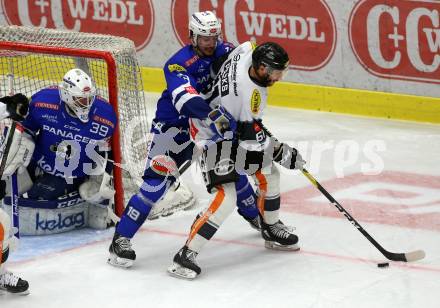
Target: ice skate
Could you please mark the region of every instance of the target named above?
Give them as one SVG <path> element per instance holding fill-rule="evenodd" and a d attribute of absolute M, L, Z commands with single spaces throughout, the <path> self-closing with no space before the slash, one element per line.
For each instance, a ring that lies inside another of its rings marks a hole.
<path fill-rule="evenodd" d="M 173 263 L 168 269 L 168 273 L 172 276 L 183 279 L 192 280 L 196 278 L 201 272 L 200 268 L 197 264 L 195 260 L 198 254 L 194 251 L 190 250 L 188 247 L 184 246 L 184 247 L 180 249 L 178 253 L 174 256 Z"/>
<path fill-rule="evenodd" d="M 136 257 L 135 251 L 131 248 L 131 244 L 130 239 L 122 236 L 116 233 L 115 234 L 111 244 L 109 248 L 110 255 L 107 262 L 112 265 L 119 267 L 128 268 L 132 266 Z"/>
<path fill-rule="evenodd" d="M 1 274 L 0 275 L 0 293 L 10 293 L 20 295 L 28 295 L 29 293 L 29 285 L 27 281 L 20 278 L 16 276 L 13 273 L 6 271 Z"/>
<path fill-rule="evenodd" d="M 297 245 L 298 241 L 298 237 L 292 232 L 294 228 L 284 225 L 280 220 L 276 223 L 271 225 L 262 222 L 262 236 L 265 241 L 265 247 L 269 249 L 288 251 L 296 251 L 301 248 Z"/>
<path fill-rule="evenodd" d="M 249 223 L 252 228 L 258 231 L 261 231 L 261 225 L 260 220 L 261 220 L 259 215 L 253 218 L 250 218 L 245 216 L 238 210 L 237 212 Z"/>

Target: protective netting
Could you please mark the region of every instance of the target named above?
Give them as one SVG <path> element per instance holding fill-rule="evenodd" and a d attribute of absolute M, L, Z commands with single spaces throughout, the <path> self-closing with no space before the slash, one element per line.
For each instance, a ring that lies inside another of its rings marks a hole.
<path fill-rule="evenodd" d="M 4 96 L 9 94 L 12 82 L 13 92 L 20 92 L 30 97 L 36 92 L 46 87 L 58 85 L 67 71 L 77 66 L 92 76 L 97 88 L 98 94 L 117 106 L 119 125 L 119 146 L 122 158 L 123 170 L 129 170 L 130 174 L 124 171 L 124 185 L 123 192 L 128 195 L 138 188 L 133 184 L 132 177 L 140 177 L 146 155 L 148 130 L 147 113 L 140 71 L 133 42 L 125 38 L 99 34 L 84 33 L 62 30 L 13 26 L 0 26 L 0 95 Z M 109 76 L 106 59 L 92 53 L 93 51 L 110 52 L 115 64 L 113 68 L 116 75 L 116 83 L 112 82 L 114 76 Z"/>

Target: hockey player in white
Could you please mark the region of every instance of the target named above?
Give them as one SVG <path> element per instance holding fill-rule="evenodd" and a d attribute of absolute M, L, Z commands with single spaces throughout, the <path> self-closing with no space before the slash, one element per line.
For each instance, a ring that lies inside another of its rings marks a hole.
<path fill-rule="evenodd" d="M 155 116 L 152 122 L 151 131 L 153 137 L 150 144 L 146 165 L 143 176 L 143 183 L 138 193 L 131 197 L 118 224 L 115 229 L 115 233 L 109 249 L 110 255 L 108 259 L 109 264 L 121 267 L 131 267 L 136 258 L 136 254 L 131 245 L 131 240 L 152 212 L 160 212 L 165 205 L 171 187 L 178 181 L 177 170 L 186 162 L 193 159 L 194 145 L 190 140 L 189 118 L 196 118 L 207 123 L 215 136 L 220 139 L 226 138 L 230 126 L 234 126 L 235 122 L 222 108 L 211 108 L 200 95 L 212 82 L 211 69 L 219 69 L 221 63 L 235 46 L 221 40 L 221 24 L 212 11 L 192 13 L 189 24 L 189 36 L 192 42 L 183 47 L 167 60 L 163 68 L 167 86 L 158 101 Z M 245 174 L 236 183 L 238 193 L 237 198 L 238 213 L 255 229 L 260 227 L 255 194 Z"/>
<path fill-rule="evenodd" d="M 27 281 L 20 278 L 5 269 L 5 263 L 9 257 L 11 237 L 11 219 L 5 211 L 0 208 L 0 292 L 6 292 L 23 295 L 29 294 L 29 285 Z M 27 97 L 22 94 L 16 94 L 12 96 L 7 96 L 0 98 L 0 121 L 9 118 L 20 122 L 27 115 L 29 103 Z M 22 155 L 29 155 L 25 153 L 26 147 L 20 146 L 22 136 L 20 127 L 14 135 L 13 140 L 5 166 L 6 166 L 2 176 L 12 175 L 19 167 L 25 167 L 29 161 Z M 5 183 L 2 179 L 0 190 L 0 199 L 4 198 L 5 190 Z M 4 141 L 8 138 L 3 138 Z"/>
<path fill-rule="evenodd" d="M 185 244 L 175 256 L 173 264 L 168 270 L 170 274 L 179 278 L 193 279 L 202 272 L 195 259 L 202 248 L 214 235 L 216 231 L 233 209 L 236 202 L 237 191 L 234 184 L 240 174 L 252 175 L 258 188 L 258 205 L 262 221 L 262 234 L 266 248 L 282 250 L 298 250 L 298 237 L 292 233 L 292 228 L 285 225 L 279 220 L 280 199 L 279 172 L 273 161 L 290 169 L 303 168 L 305 162 L 297 151 L 288 145 L 280 143 L 266 135 L 261 122 L 267 99 L 267 88 L 283 78 L 289 67 L 289 57 L 282 47 L 275 43 L 265 43 L 255 48 L 249 41 L 237 47 L 223 64 L 211 90 L 205 99 L 213 107 L 220 105 L 227 110 L 238 123 L 234 140 L 225 140 L 209 146 L 209 141 L 213 135 L 206 123 L 197 119 L 191 119 L 191 135 L 198 146 L 208 146 L 200 158 L 201 169 L 208 192 L 213 193 L 208 208 L 193 224 L 188 238 Z"/>

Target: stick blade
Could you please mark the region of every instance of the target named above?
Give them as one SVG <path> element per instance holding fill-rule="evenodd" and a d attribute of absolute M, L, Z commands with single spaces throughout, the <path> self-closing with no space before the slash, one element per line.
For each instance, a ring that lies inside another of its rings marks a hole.
<path fill-rule="evenodd" d="M 424 251 L 422 250 L 416 250 L 418 251 L 408 252 L 410 253 L 405 253 L 405 257 L 407 262 L 412 262 L 420 260 L 424 258 L 425 258 L 426 255 Z"/>

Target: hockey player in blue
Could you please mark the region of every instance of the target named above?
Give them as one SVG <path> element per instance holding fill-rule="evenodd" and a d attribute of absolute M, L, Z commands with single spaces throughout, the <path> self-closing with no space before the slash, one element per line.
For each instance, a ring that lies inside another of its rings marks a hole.
<path fill-rule="evenodd" d="M 153 121 L 151 131 L 154 135 L 149 150 L 142 186 L 137 194 L 132 196 L 119 222 L 116 227 L 114 237 L 110 246 L 110 255 L 108 262 L 112 265 L 123 267 L 130 267 L 137 256 L 131 246 L 131 239 L 146 220 L 151 210 L 163 197 L 169 188 L 176 180 L 176 171 L 185 161 L 193 159 L 194 146 L 190 140 L 190 135 L 188 117 L 204 120 L 210 126 L 218 139 L 227 139 L 236 124 L 230 115 L 222 107 L 212 110 L 199 93 L 207 89 L 212 80 L 212 70 L 218 69 L 223 61 L 235 46 L 221 41 L 221 26 L 215 15 L 209 11 L 192 13 L 189 24 L 191 43 L 183 47 L 166 62 L 163 68 L 167 85 L 158 101 L 155 117 Z M 252 225 L 259 229 L 259 218 L 255 194 L 246 177 L 242 175 L 236 185 L 239 195 L 237 199 L 238 212 Z"/>
<path fill-rule="evenodd" d="M 21 220 L 25 222 L 21 225 L 20 233 L 34 235 L 59 233 L 87 226 L 100 229 L 106 228 L 108 215 L 106 206 L 114 194 L 111 179 L 112 164 L 107 159 L 110 149 L 108 142 L 116 126 L 116 113 L 108 102 L 96 95 L 96 90 L 90 76 L 80 69 L 72 69 L 65 74 L 59 86 L 44 88 L 32 96 L 28 115 L 22 123 L 24 129 L 18 151 L 25 149 L 22 161 L 29 158 L 26 163 L 16 162 L 28 168 L 26 173 L 23 168 L 18 168 L 18 177 L 20 194 L 25 193 L 17 199 L 19 206 L 23 208 Z M 14 160 L 5 169 L 7 175 L 12 174 L 9 169 L 14 170 Z M 10 205 L 10 198 L 6 197 L 4 201 L 5 207 Z M 23 146 L 31 142 L 32 146 Z"/>
<path fill-rule="evenodd" d="M 59 87 L 50 87 L 39 91 L 32 96 L 28 116 L 22 124 L 35 140 L 35 149 L 28 169 L 34 185 L 27 191 L 28 199 L 38 199 L 53 200 L 63 195 L 79 189 L 80 185 L 88 181 L 90 175 L 103 175 L 106 161 L 104 158 L 110 149 L 108 141 L 112 135 L 116 125 L 116 113 L 108 102 L 96 95 L 96 90 L 89 76 L 83 71 L 79 69 L 72 69 L 66 73 Z M 107 164 L 107 173 L 111 172 L 112 165 Z"/>

